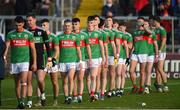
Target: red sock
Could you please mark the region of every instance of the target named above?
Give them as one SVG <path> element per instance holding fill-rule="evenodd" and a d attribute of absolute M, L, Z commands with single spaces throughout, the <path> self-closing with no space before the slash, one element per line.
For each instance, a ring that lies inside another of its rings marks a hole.
<path fill-rule="evenodd" d="M 94 91 L 91 91 L 91 96 L 94 96 Z"/>

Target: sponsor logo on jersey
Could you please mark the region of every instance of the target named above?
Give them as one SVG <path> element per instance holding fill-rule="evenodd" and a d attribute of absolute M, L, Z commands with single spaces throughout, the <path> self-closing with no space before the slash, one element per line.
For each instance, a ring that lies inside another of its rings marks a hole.
<path fill-rule="evenodd" d="M 76 46 L 76 45 L 75 41 L 71 40 L 61 40 L 60 43 L 60 47 L 65 48 L 77 47 Z"/>
<path fill-rule="evenodd" d="M 40 36 L 42 35 L 42 32 L 39 31 L 37 34 Z"/>
<path fill-rule="evenodd" d="M 11 41 L 11 46 L 29 46 L 30 44 L 30 42 L 26 39 L 14 39 L 12 40 Z"/>
<path fill-rule="evenodd" d="M 89 43 L 92 44 L 99 44 L 99 39 L 97 38 L 89 38 Z"/>
<path fill-rule="evenodd" d="M 80 46 L 84 47 L 85 45 L 85 41 L 84 40 L 80 40 Z"/>
<path fill-rule="evenodd" d="M 134 39 L 135 43 L 136 42 L 140 41 L 145 40 L 143 35 L 138 35 L 140 36 L 135 36 Z"/>

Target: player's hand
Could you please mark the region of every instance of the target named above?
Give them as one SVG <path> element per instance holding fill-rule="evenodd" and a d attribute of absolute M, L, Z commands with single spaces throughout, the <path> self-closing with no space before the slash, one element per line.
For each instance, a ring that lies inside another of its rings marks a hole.
<path fill-rule="evenodd" d="M 4 58 L 4 62 L 6 66 L 7 64 L 7 60 L 6 56 L 2 57 Z"/>
<path fill-rule="evenodd" d="M 49 69 L 53 66 L 52 59 L 53 58 L 48 58 L 47 64 L 46 65 L 47 69 Z"/>
<path fill-rule="evenodd" d="M 89 59 L 88 63 L 90 68 L 91 66 L 92 68 L 92 59 Z"/>
<path fill-rule="evenodd" d="M 56 64 L 57 66 L 57 62 L 55 58 L 52 58 L 52 66 L 53 68 Z"/>
<path fill-rule="evenodd" d="M 118 59 L 114 57 L 114 65 L 116 66 L 118 63 Z"/>
<path fill-rule="evenodd" d="M 125 66 L 126 65 L 127 67 L 130 63 L 130 58 L 126 58 Z"/>
<path fill-rule="evenodd" d="M 106 69 L 108 66 L 108 60 L 106 60 L 104 66 Z"/>
<path fill-rule="evenodd" d="M 34 62 L 31 66 L 31 70 L 34 71 L 38 70 L 37 69 L 37 64 L 35 63 Z"/>
<path fill-rule="evenodd" d="M 155 55 L 154 62 L 155 63 L 157 63 L 159 58 L 159 55 Z"/>
<path fill-rule="evenodd" d="M 80 60 L 79 63 L 79 68 L 81 71 L 82 67 L 82 60 Z"/>
<path fill-rule="evenodd" d="M 106 59 L 102 58 L 101 65 L 103 68 L 105 65 L 105 60 Z"/>

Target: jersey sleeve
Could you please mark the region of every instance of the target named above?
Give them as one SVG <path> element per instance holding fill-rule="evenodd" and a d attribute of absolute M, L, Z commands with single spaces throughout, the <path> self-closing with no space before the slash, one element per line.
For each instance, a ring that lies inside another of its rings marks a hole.
<path fill-rule="evenodd" d="M 155 33 L 153 31 L 152 36 L 152 38 L 155 42 L 157 39 L 157 37 Z"/>
<path fill-rule="evenodd" d="M 73 35 L 76 36 L 76 46 L 80 46 L 80 37 L 77 35 Z M 80 34 L 79 33 L 79 35 L 80 35 Z"/>
<path fill-rule="evenodd" d="M 57 36 L 54 36 L 53 39 L 53 41 L 52 41 L 54 45 L 59 45 L 59 41 Z"/>
<path fill-rule="evenodd" d="M 160 33 L 162 37 L 166 37 L 167 35 L 166 31 L 163 27 L 163 29 L 161 29 Z"/>
<path fill-rule="evenodd" d="M 34 42 L 33 34 L 31 32 L 29 35 L 29 40 L 30 42 Z"/>
<path fill-rule="evenodd" d="M 9 41 L 11 40 L 11 35 L 12 34 L 8 33 L 6 39 L 4 40 Z"/>
<path fill-rule="evenodd" d="M 126 34 L 127 38 L 127 42 L 133 42 L 132 35 L 130 34 Z"/>

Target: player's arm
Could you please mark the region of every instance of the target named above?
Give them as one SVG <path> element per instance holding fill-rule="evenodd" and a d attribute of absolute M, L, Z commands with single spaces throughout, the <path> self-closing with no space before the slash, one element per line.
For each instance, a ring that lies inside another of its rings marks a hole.
<path fill-rule="evenodd" d="M 123 41 L 126 53 L 126 57 L 129 58 L 129 50 L 127 42 L 127 40 L 125 40 Z"/>
<path fill-rule="evenodd" d="M 32 70 L 35 71 L 36 71 L 37 67 L 37 63 L 36 60 L 37 62 L 36 58 L 37 59 L 35 46 L 34 42 L 30 42 L 30 44 L 31 54 L 33 59 L 33 63 L 31 67 Z"/>
<path fill-rule="evenodd" d="M 4 52 L 4 56 L 3 56 L 6 64 L 7 62 L 7 58 L 6 60 L 7 55 L 10 45 L 10 40 L 8 40 L 5 42 L 6 48 Z"/>
<path fill-rule="evenodd" d="M 116 45 L 116 53 L 118 59 L 120 55 L 120 47 L 121 43 L 120 45 L 120 39 L 115 39 Z"/>
<path fill-rule="evenodd" d="M 49 41 L 47 33 L 44 31 L 43 32 L 43 36 L 42 34 L 44 44 L 45 44 L 47 54 L 48 58 L 49 59 L 53 59 L 51 57 L 50 50 Z"/>
<path fill-rule="evenodd" d="M 166 36 L 163 36 L 161 40 L 162 40 L 161 43 L 159 50 L 161 51 L 166 44 L 167 38 Z"/>
<path fill-rule="evenodd" d="M 105 59 L 105 55 L 103 42 L 102 40 L 99 40 L 100 49 L 101 49 L 102 62 L 104 63 Z"/>

